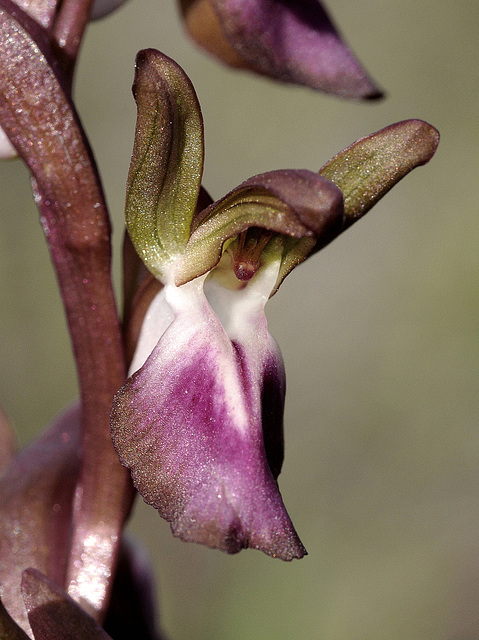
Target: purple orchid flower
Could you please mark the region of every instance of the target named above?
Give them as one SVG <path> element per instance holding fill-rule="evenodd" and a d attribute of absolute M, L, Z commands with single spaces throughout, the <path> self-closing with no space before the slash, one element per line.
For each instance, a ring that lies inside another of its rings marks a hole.
<path fill-rule="evenodd" d="M 283 82 L 293 83 L 306 86 L 348 99 L 373 99 L 381 97 L 382 93 L 370 78 L 347 46 L 318 0 L 181 0 L 186 28 L 197 43 L 224 62 L 232 66 L 251 70 Z"/>
<path fill-rule="evenodd" d="M 203 129 L 200 108 L 192 85 L 180 67 L 154 49 L 138 54 L 134 90 L 138 111 L 137 127 L 127 192 L 126 217 L 129 236 L 143 261 L 160 284 L 145 316 L 127 381 L 115 397 L 111 417 L 112 437 L 122 463 L 130 469 L 135 486 L 169 523 L 175 536 L 233 553 L 249 546 L 286 561 L 306 554 L 283 504 L 277 482 L 283 459 L 283 408 L 285 388 L 284 370 L 280 351 L 268 331 L 263 307 L 290 271 L 312 253 L 320 249 L 361 216 L 401 177 L 433 156 L 438 142 L 437 130 L 421 121 L 400 122 L 355 143 L 326 164 L 318 174 L 310 171 L 275 171 L 250 178 L 223 198 L 201 210 L 206 195 L 200 189 L 203 159 Z"/>

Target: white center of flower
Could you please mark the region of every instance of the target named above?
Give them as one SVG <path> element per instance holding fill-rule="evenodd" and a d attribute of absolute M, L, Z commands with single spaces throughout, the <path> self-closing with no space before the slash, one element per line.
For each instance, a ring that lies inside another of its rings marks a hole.
<path fill-rule="evenodd" d="M 263 323 L 266 331 L 263 309 L 276 283 L 280 265 L 280 259 L 270 262 L 262 267 L 249 282 L 235 289 L 223 286 L 223 277 L 216 277 L 215 270 L 190 282 L 178 287 L 172 284 L 166 284 L 153 300 L 144 319 L 135 353 L 129 371 L 130 376 L 142 366 L 174 319 L 184 314 L 204 314 L 203 308 L 206 303 L 216 314 L 228 338 L 233 341 L 249 342 L 249 334 L 258 330 Z"/>

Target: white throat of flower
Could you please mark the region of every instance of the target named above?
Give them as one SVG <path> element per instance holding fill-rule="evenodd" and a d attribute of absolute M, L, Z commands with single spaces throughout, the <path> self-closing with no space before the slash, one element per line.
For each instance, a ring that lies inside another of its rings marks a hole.
<path fill-rule="evenodd" d="M 143 322 L 134 356 L 129 371 L 129 376 L 141 368 L 152 351 L 173 320 L 181 314 L 203 306 L 206 302 L 217 315 L 224 330 L 230 340 L 245 339 L 246 335 L 259 319 L 258 314 L 264 319 L 264 307 L 276 283 L 280 266 L 280 259 L 267 261 L 247 284 L 237 281 L 237 287 L 224 286 L 225 278 L 221 277 L 221 269 L 212 271 L 183 285 L 166 284 L 151 302 Z M 231 260 L 225 253 L 222 260 Z"/>

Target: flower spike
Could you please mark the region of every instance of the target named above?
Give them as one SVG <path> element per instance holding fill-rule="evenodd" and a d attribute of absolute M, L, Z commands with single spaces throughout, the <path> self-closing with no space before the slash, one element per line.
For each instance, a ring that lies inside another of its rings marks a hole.
<path fill-rule="evenodd" d="M 83 450 L 72 529 L 72 546 L 66 571 L 69 593 L 80 599 L 93 615 L 101 616 L 107 602 L 112 579 L 103 580 L 107 574 L 111 576 L 119 543 L 119 535 L 130 506 L 133 493 L 129 477 L 119 463 L 109 436 L 109 412 L 113 395 L 125 378 L 125 364 L 119 322 L 110 275 L 111 260 L 110 223 L 102 188 L 92 153 L 70 96 L 72 58 L 68 56 L 59 58 L 47 31 L 9 0 L 0 0 L 0 56 L 4 62 L 0 67 L 0 123 L 31 172 L 34 195 L 57 275 L 67 317 L 77 368 L 82 404 L 82 430 Z M 93 545 L 90 540 L 107 538 L 112 542 L 108 546 Z M 71 0 L 62 3 L 62 8 L 75 10 Z M 90 589 L 94 575 L 101 590 Z M 82 2 L 73 2 L 79 9 Z"/>

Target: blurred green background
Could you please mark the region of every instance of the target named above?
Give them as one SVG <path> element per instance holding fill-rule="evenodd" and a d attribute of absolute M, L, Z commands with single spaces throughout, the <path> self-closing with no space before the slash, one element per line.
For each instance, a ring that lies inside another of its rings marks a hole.
<path fill-rule="evenodd" d="M 381 0 L 366 2 L 329 1 L 328 7 L 355 52 L 388 95 L 380 104 L 357 104 L 225 69 L 196 50 L 184 37 L 174 1 L 131 0 L 120 12 L 91 26 L 81 53 L 76 85 L 77 106 L 96 153 L 114 220 L 115 268 L 118 275 L 125 186 L 136 114 L 130 90 L 136 51 L 154 46 L 177 60 L 192 78 L 202 106 L 206 132 L 205 186 L 216 199 L 254 173 L 281 168 L 317 168 L 349 143 L 390 123 L 412 117 L 425 119 L 439 128 L 442 138 L 436 158 L 407 177 L 361 222 L 290 275 L 268 307 L 270 327 L 282 348 L 287 368 L 286 459 L 280 485 L 286 505 L 310 556 L 287 565 L 250 550 L 233 557 L 173 539 L 165 522 L 139 500 L 130 529 L 147 544 L 158 583 L 161 623 L 171 640 L 385 640 L 476 640 L 479 636 L 479 391 L 479 268 L 478 161 L 479 125 L 478 0 L 424 2 Z M 0 380 L 0 399 L 25 445 L 78 392 L 61 305 L 28 184 L 28 175 L 19 160 L 0 164 L 0 359 L 4 372 Z"/>

